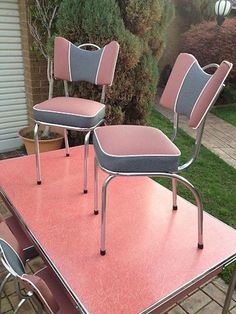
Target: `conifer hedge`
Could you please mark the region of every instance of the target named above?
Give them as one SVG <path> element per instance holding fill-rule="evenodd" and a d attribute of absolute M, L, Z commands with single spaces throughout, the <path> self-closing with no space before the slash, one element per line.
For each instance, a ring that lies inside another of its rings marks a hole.
<path fill-rule="evenodd" d="M 182 39 L 181 52 L 188 52 L 194 55 L 202 66 L 212 63 L 216 63 L 220 64 L 223 60 L 227 60 L 233 63 L 234 66 L 230 74 L 231 81 L 235 81 L 236 77 L 236 44 L 236 18 L 227 18 L 222 27 L 218 26 L 215 21 L 209 22 L 204 22 L 198 25 L 194 26 L 188 31 L 182 35 Z"/>
<path fill-rule="evenodd" d="M 203 21 L 207 21 L 214 20 L 215 18 L 215 6 L 216 0 L 175 0 L 177 8 L 178 10 L 179 8 L 179 12 L 183 15 L 184 19 L 189 21 L 188 22 L 189 26 L 192 24 L 197 24 Z"/>
<path fill-rule="evenodd" d="M 167 0 L 74 0 L 62 0 L 59 9 L 57 23 L 57 31 L 58 35 L 63 36 L 74 43 L 80 44 L 87 42 L 94 43 L 102 47 L 112 40 L 117 40 L 120 45 L 120 51 L 113 86 L 107 90 L 106 105 L 107 103 L 107 123 L 145 124 L 150 105 L 154 100 L 158 78 L 158 61 L 162 54 L 164 48 L 165 30 L 173 15 L 174 9 L 171 1 Z M 91 87 L 83 83 L 78 83 L 74 88 L 74 93 L 78 94 L 82 97 L 91 96 Z M 98 98 L 98 91 L 94 94 Z"/>

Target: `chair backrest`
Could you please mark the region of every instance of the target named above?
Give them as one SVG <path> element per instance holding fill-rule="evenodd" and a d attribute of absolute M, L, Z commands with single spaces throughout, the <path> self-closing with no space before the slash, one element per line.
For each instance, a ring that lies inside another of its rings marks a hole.
<path fill-rule="evenodd" d="M 165 88 L 160 100 L 160 104 L 174 111 L 174 112 L 182 114 L 188 117 L 189 121 L 188 123 L 191 128 L 195 129 L 199 127 L 209 110 L 216 100 L 220 92 L 224 85 L 224 82 L 232 68 L 232 63 L 227 61 L 223 61 L 212 75 L 207 73 L 202 69 L 194 56 L 187 53 L 181 53 L 178 57 L 175 63 Z"/>
<path fill-rule="evenodd" d="M 1 256 L 13 271 L 12 275 L 14 276 L 16 275 L 20 276 L 25 273 L 24 265 L 22 261 L 24 260 L 24 253 L 19 244 L 17 240 L 5 222 L 6 221 L 1 221 L 0 224 L 0 246 Z"/>
<path fill-rule="evenodd" d="M 89 82 L 96 85 L 111 85 L 113 81 L 115 69 L 116 64 L 119 50 L 119 44 L 115 41 L 113 41 L 106 45 L 106 46 L 93 51 L 89 50 L 82 49 L 82 45 L 78 47 L 73 44 L 64 38 L 60 37 L 56 37 L 54 44 L 54 76 L 56 79 L 60 79 L 68 81 L 84 81 Z"/>
<path fill-rule="evenodd" d="M 34 275 L 24 274 L 21 279 L 23 284 L 26 289 L 27 290 L 33 292 L 35 297 L 37 298 L 37 300 L 41 305 L 44 310 L 48 313 L 53 314 L 58 312 L 59 310 L 59 306 L 51 291 L 43 279 L 36 275 Z"/>
<path fill-rule="evenodd" d="M 3 220 L 0 224 L 0 244 L 1 262 L 5 267 L 7 271 L 11 273 L 11 275 L 17 278 L 18 282 L 22 282 L 27 290 L 33 293 L 30 297 L 36 298 L 36 302 L 41 307 L 48 313 L 53 314 L 58 312 L 59 307 L 53 295 L 47 285 L 42 278 L 35 275 L 29 275 L 25 273 L 25 269 L 22 261 L 20 256 L 21 254 L 19 245 L 16 239 Z"/>

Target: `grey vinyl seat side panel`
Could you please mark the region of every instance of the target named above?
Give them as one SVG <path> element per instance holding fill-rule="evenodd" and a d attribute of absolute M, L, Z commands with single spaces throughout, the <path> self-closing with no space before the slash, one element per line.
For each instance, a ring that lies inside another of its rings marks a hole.
<path fill-rule="evenodd" d="M 152 156 L 147 156 L 143 155 L 137 156 L 112 156 L 103 151 L 100 146 L 97 137 L 94 133 L 93 140 L 94 148 L 99 162 L 101 166 L 110 171 L 117 172 L 144 172 L 142 173 L 151 172 L 174 172 L 178 170 L 179 160 L 179 155 L 159 156 L 156 155 Z"/>

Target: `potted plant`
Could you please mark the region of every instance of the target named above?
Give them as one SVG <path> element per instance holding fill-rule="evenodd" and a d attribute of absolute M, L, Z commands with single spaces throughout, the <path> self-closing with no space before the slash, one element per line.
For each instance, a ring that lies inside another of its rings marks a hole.
<path fill-rule="evenodd" d="M 33 38 L 33 43 L 32 48 L 37 51 L 46 59 L 47 63 L 47 79 L 49 84 L 48 99 L 53 98 L 53 71 L 52 48 L 53 36 L 54 24 L 59 6 L 60 0 L 36 0 L 33 4 L 29 6 L 28 17 L 29 15 L 28 23 L 30 32 Z M 64 139 L 63 135 L 52 130 L 47 126 L 39 132 L 39 139 L 40 151 L 43 152 L 47 151 L 61 148 L 63 144 Z M 19 135 L 25 145 L 28 154 L 34 154 L 34 145 L 33 126 L 28 126 L 23 128 L 19 131 Z"/>

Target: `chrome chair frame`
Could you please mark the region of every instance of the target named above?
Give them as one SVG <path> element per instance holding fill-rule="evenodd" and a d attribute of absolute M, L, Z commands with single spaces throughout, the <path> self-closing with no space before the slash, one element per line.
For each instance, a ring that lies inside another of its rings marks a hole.
<path fill-rule="evenodd" d="M 1 251 L 0 259 L 2 263 L 8 272 L 10 276 L 13 276 L 15 281 L 16 290 L 17 294 L 21 299 L 18 304 L 14 312 L 14 314 L 17 314 L 25 303 L 27 301 L 31 299 L 37 305 L 37 309 L 38 309 L 37 313 L 41 314 L 43 313 L 43 309 L 42 306 L 35 297 L 32 291 L 28 291 L 26 294 L 22 293 L 22 291 L 20 285 L 20 277 L 11 267 L 5 259 L 4 256 L 4 255 Z"/>
<path fill-rule="evenodd" d="M 81 128 L 68 126 L 59 124 L 47 123 L 35 120 L 34 135 L 35 150 L 36 162 L 36 172 L 37 184 L 40 185 L 42 181 L 41 168 L 40 158 L 39 143 L 39 139 L 38 134 L 40 125 L 59 127 L 64 129 L 64 137 L 66 152 L 66 157 L 70 156 L 67 130 L 72 130 L 76 131 L 87 132 L 85 136 L 84 143 L 84 193 L 88 192 L 87 182 L 88 170 L 88 158 L 89 142 L 90 136 L 93 130 L 104 122 L 103 118 L 98 124 L 90 128 Z M 49 93 L 49 99 L 53 98 L 52 97 L 53 89 L 54 82 L 53 73 L 50 74 Z M 78 48 L 88 47 L 92 47 L 97 49 L 101 49 L 100 47 L 94 44 L 89 43 L 85 43 L 78 46 Z M 101 95 L 100 102 L 104 104 L 105 100 L 106 85 L 102 85 L 102 91 Z M 65 96 L 69 98 L 68 82 L 64 80 L 64 88 Z M 52 69 L 52 63 L 51 65 L 51 71 Z"/>
<path fill-rule="evenodd" d="M 157 177 L 170 178 L 172 181 L 172 190 L 173 206 L 173 210 L 177 210 L 177 182 L 181 183 L 190 190 L 194 197 L 197 205 L 198 211 L 198 248 L 203 250 L 203 207 L 201 198 L 199 193 L 195 187 L 185 178 L 175 173 L 167 173 L 163 172 L 151 173 L 138 173 L 116 172 L 109 171 L 109 170 L 102 167 L 95 156 L 94 167 L 94 214 L 97 215 L 98 213 L 98 167 L 105 172 L 108 173 L 108 177 L 105 180 L 102 187 L 102 202 L 101 225 L 101 241 L 100 254 L 105 256 L 106 252 L 106 208 L 106 204 L 107 188 L 109 184 L 112 179 L 118 176 L 138 176 Z M 189 167 L 197 158 L 200 150 L 203 133 L 207 116 L 207 115 L 217 99 L 222 89 L 226 85 L 221 84 L 220 88 L 213 98 L 206 112 L 205 116 L 200 123 L 199 127 L 197 129 L 196 137 L 195 141 L 190 158 L 183 164 L 178 167 L 177 173 Z M 172 136 L 171 141 L 174 142 L 176 138 L 178 130 L 179 118 L 179 113 L 174 112 L 173 128 L 173 132 Z M 213 63 L 203 67 L 202 69 L 205 70 L 209 68 L 218 68 L 220 65 Z"/>
<path fill-rule="evenodd" d="M 17 293 L 21 299 L 15 311 L 14 310 L 14 314 L 18 313 L 21 308 L 26 301 L 30 296 L 31 295 L 26 294 L 22 294 L 18 280 L 19 276 L 10 266 L 4 256 L 4 253 L 1 248 L 1 244 L 0 247 L 0 260 L 5 269 L 6 269 L 8 273 L 3 280 L 0 287 L 0 302 L 1 300 L 1 298 L 2 292 L 6 283 L 12 275 L 14 277 L 16 289 Z M 20 259 L 23 268 L 25 271 L 25 268 L 23 263 Z M 1 302 L 0 303 L 0 314 L 1 312 Z"/>
<path fill-rule="evenodd" d="M 10 276 L 13 276 L 15 281 L 16 290 L 17 294 L 21 299 L 18 304 L 13 314 L 17 314 L 25 303 L 26 301 L 31 300 L 32 300 L 37 307 L 37 313 L 39 314 L 43 314 L 43 307 L 42 305 L 35 296 L 33 292 L 34 291 L 27 291 L 26 293 L 22 293 L 20 282 L 22 279 L 20 275 L 15 272 L 4 255 L 4 251 L 2 249 L 0 244 L 0 260 L 3 265 L 8 272 L 7 279 L 5 277 L 6 281 L 7 281 Z M 51 310 L 50 307 L 47 306 L 47 302 L 45 300 L 45 304 L 49 313 L 54 314 Z M 25 274 L 25 269 L 24 265 L 19 257 L 18 258 L 22 265 Z M 35 275 L 43 269 L 41 269 L 35 273 L 33 274 Z M 1 302 L 0 304 L 0 314 L 1 312 Z M 44 299 L 42 295 L 41 297 Z"/>
<path fill-rule="evenodd" d="M 25 254 L 26 258 L 26 261 L 30 259 L 31 258 L 38 256 L 38 254 L 33 245 L 26 248 L 22 248 L 22 250 Z M 9 271 L 3 279 L 0 285 L 0 300 L 1 300 L 1 296 L 4 289 L 5 285 L 8 281 L 12 275 Z M 0 314 L 1 312 L 1 302 L 0 303 Z M 8 229 L 11 231 L 13 231 L 10 228 Z M 8 203 L 5 204 L 8 206 Z M 27 256 L 28 254 L 28 258 Z"/>

